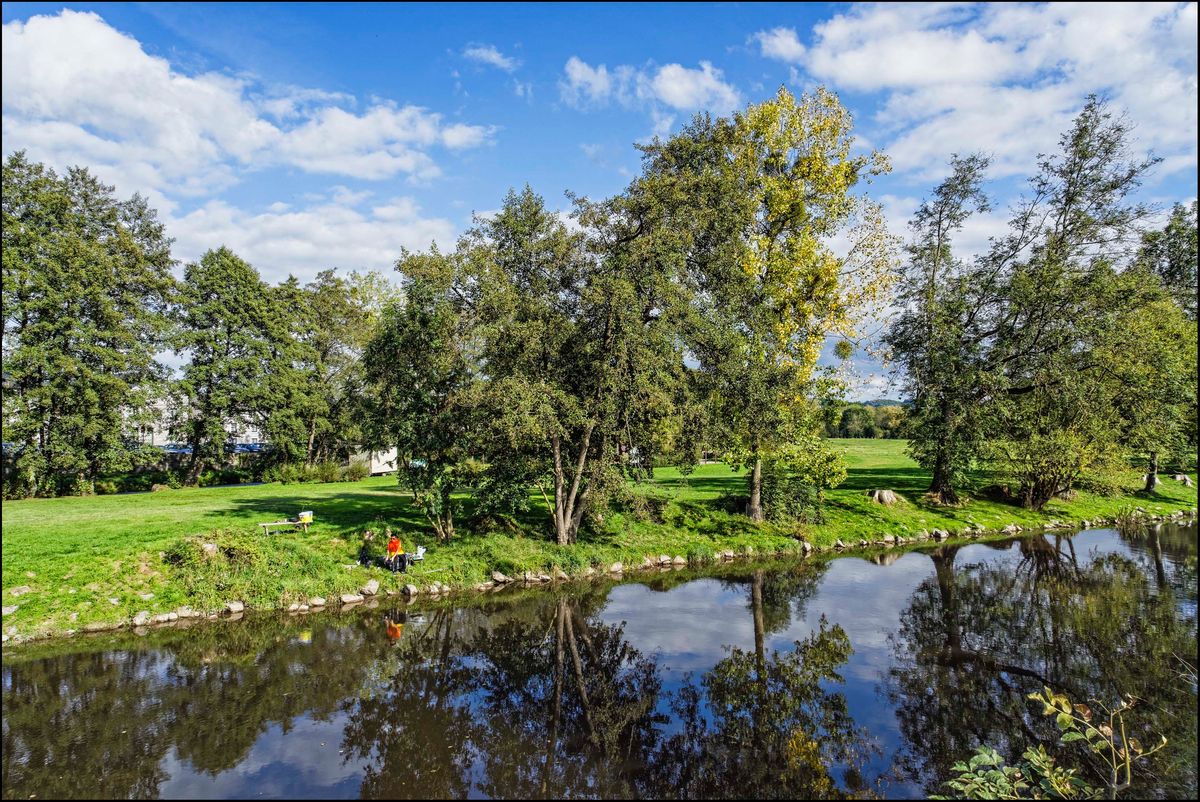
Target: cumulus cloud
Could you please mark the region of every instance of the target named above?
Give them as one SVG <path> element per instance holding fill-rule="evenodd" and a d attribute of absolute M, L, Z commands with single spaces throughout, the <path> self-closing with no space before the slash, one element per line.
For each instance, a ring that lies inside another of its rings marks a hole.
<path fill-rule="evenodd" d="M 662 135 L 668 132 L 676 117 L 675 112 L 705 110 L 721 114 L 729 113 L 742 104 L 741 95 L 733 85 L 725 81 L 722 71 L 707 61 L 701 61 L 698 68 L 689 68 L 677 63 L 639 67 L 619 65 L 610 71 L 605 64 L 594 66 L 572 55 L 565 64 L 563 77 L 559 82 L 560 97 L 567 104 L 580 109 L 600 108 L 613 102 L 627 109 L 644 109 L 650 116 L 654 135 Z"/>
<path fill-rule="evenodd" d="M 471 44 L 464 49 L 463 56 L 470 60 L 498 68 L 506 72 L 514 72 L 520 65 L 520 61 L 514 58 L 506 56 L 499 51 L 495 46 L 488 44 Z"/>
<path fill-rule="evenodd" d="M 417 202 L 412 197 L 399 197 L 376 203 L 368 209 L 359 208 L 369 197 L 364 193 L 351 192 L 344 187 L 335 187 L 330 197 L 297 209 L 273 204 L 260 213 L 247 212 L 220 200 L 212 200 L 186 215 L 165 218 L 170 233 L 177 238 L 172 253 L 183 262 L 197 260 L 208 249 L 226 245 L 256 267 L 267 281 L 278 282 L 292 273 L 305 282 L 329 267 L 390 272 L 402 248 L 425 249 L 433 242 L 444 248 L 453 247 L 456 228 L 448 219 L 424 217 Z"/>
<path fill-rule="evenodd" d="M 761 31 L 754 34 L 750 39 L 759 43 L 761 55 L 765 57 L 779 60 L 790 63 L 799 63 L 803 58 L 806 51 L 795 30 L 791 28 L 779 27 L 766 31 Z"/>
<path fill-rule="evenodd" d="M 1101 94 L 1129 112 L 1142 146 L 1166 157 L 1162 170 L 1195 169 L 1197 120 L 1197 19 L 1195 3 L 1109 4 L 861 5 L 813 27 L 813 44 L 802 57 L 805 72 L 838 88 L 885 93 L 876 119 L 888 135 L 885 145 L 897 168 L 929 178 L 943 169 L 946 153 L 982 150 L 994 155 L 993 176 L 1027 174 L 1037 153 L 1050 151 L 1089 93 Z"/>
<path fill-rule="evenodd" d="M 420 107 L 379 99 L 363 112 L 354 111 L 354 98 L 341 93 L 295 87 L 266 92 L 250 78 L 216 73 L 182 74 L 165 59 L 148 54 L 137 40 L 113 28 L 95 13 L 64 10 L 59 14 L 12 21 L 3 26 L 3 132 L 6 150 L 28 149 L 32 157 L 58 165 L 86 163 L 120 185 L 137 188 L 170 209 L 167 196 L 212 193 L 232 184 L 243 170 L 283 165 L 308 171 L 375 180 L 404 175 L 423 180 L 439 174 L 429 149 L 474 147 L 486 141 L 494 128 L 445 122 L 441 115 Z"/>

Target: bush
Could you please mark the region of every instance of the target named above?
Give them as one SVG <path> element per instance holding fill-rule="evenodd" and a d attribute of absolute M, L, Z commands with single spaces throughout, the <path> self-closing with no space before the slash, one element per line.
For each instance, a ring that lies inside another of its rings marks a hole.
<path fill-rule="evenodd" d="M 119 492 L 118 484 L 114 481 L 110 480 L 97 480 L 94 484 L 94 488 L 97 495 L 110 495 Z"/>
<path fill-rule="evenodd" d="M 351 459 L 345 469 L 344 472 L 345 479 L 349 481 L 359 481 L 370 475 L 370 464 L 369 460 L 361 459 Z"/>
<path fill-rule="evenodd" d="M 341 465 L 334 461 L 328 460 L 316 465 L 313 471 L 314 478 L 318 481 L 324 483 L 336 482 L 342 480 L 343 476 L 343 470 Z"/>

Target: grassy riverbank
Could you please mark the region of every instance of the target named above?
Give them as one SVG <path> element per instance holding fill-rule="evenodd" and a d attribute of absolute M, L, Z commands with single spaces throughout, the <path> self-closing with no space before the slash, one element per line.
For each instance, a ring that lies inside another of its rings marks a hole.
<path fill-rule="evenodd" d="M 332 601 L 375 577 L 385 589 L 412 583 L 423 588 L 436 581 L 459 588 L 483 581 L 495 569 L 511 576 L 526 571 L 579 573 L 589 566 L 639 565 L 645 555 L 681 556 L 698 563 L 723 550 L 786 553 L 799 551 L 798 534 L 820 549 L 840 539 L 851 544 L 891 534 L 909 537 L 936 528 L 954 532 L 976 525 L 993 531 L 1013 522 L 1030 527 L 1055 519 L 1071 522 L 1111 517 L 1134 506 L 1156 515 L 1196 506 L 1196 492 L 1168 478 L 1153 495 L 1134 494 L 1138 476 L 1127 476 L 1128 493 L 1107 498 L 1081 492 L 1071 501 L 1055 501 L 1041 514 L 980 497 L 954 509 L 932 506 L 920 498 L 928 477 L 904 455 L 903 441 L 845 440 L 832 441 L 846 452 L 849 474 L 842 486 L 829 493 L 825 524 L 803 528 L 753 525 L 729 509 L 730 497 L 745 492 L 741 476 L 724 465 L 704 465 L 688 478 L 666 468 L 634 491 L 655 501 L 639 513 L 629 511 L 607 514 L 602 526 L 571 547 L 558 548 L 542 530 L 547 516 L 539 495 L 515 532 L 462 533 L 448 546 L 440 546 L 393 477 L 378 477 L 355 483 L 244 486 L 177 490 L 148 494 L 3 502 L 3 596 L 5 633 L 23 638 L 60 633 L 90 624 L 128 622 L 137 612 L 165 613 L 186 605 L 198 610 L 218 610 L 231 599 L 259 608 L 279 607 L 320 595 Z M 428 547 L 427 559 L 404 576 L 356 566 L 360 531 L 386 525 L 398 530 L 409 548 L 419 543 Z M 255 524 L 294 515 L 302 509 L 314 509 L 317 521 L 307 534 L 285 532 L 264 538 Z M 865 492 L 873 487 L 896 490 L 905 500 L 889 508 L 870 502 Z M 215 542 L 222 548 L 215 557 L 202 553 L 201 543 Z"/>

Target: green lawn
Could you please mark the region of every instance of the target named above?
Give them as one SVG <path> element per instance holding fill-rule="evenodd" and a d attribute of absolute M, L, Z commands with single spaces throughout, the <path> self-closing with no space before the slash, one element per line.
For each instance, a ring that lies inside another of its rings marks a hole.
<path fill-rule="evenodd" d="M 546 511 L 538 495 L 518 532 L 462 533 L 447 547 L 434 542 L 428 526 L 392 477 L 375 477 L 356 483 L 237 486 L 83 498 L 40 499 L 3 503 L 3 601 L 18 608 L 4 616 L 5 632 L 23 637 L 58 633 L 94 622 L 128 621 L 137 611 L 166 612 L 187 604 L 201 610 L 218 610 L 226 600 L 239 599 L 254 607 L 272 607 L 318 595 L 328 598 L 357 589 L 372 575 L 391 588 L 408 581 L 422 586 L 436 580 L 458 586 L 480 582 L 496 568 L 509 574 L 557 567 L 574 574 L 588 565 L 639 564 L 643 555 L 680 555 L 701 561 L 719 550 L 753 548 L 759 552 L 795 552 L 800 534 L 820 548 L 840 539 L 849 542 L 936 528 L 958 531 L 973 523 L 995 530 L 1011 522 L 1031 524 L 1054 518 L 1072 521 L 1111 516 L 1127 507 L 1140 506 L 1153 513 L 1194 507 L 1197 494 L 1168 478 L 1154 495 L 1133 494 L 1138 478 L 1130 473 L 1129 494 L 1106 499 L 1082 493 L 1070 502 L 1056 501 L 1042 514 L 979 498 L 954 509 L 932 506 L 921 498 L 929 478 L 905 455 L 903 440 L 834 440 L 846 456 L 849 473 L 843 485 L 829 493 L 825 524 L 804 528 L 753 525 L 728 509 L 727 497 L 745 493 L 743 476 L 721 464 L 703 465 L 686 478 L 673 469 L 658 469 L 653 482 L 636 486 L 638 493 L 670 499 L 654 513 L 608 513 L 602 526 L 565 550 L 554 545 L 544 527 Z M 401 532 L 407 547 L 421 542 L 430 549 L 425 562 L 403 578 L 353 566 L 362 529 L 386 525 Z M 291 517 L 307 508 L 317 517 L 309 532 L 260 536 L 256 523 Z M 865 491 L 878 487 L 896 490 L 906 501 L 889 508 L 870 502 Z M 223 547 L 218 558 L 201 559 L 200 542 L 212 541 Z M 31 590 L 14 597 L 21 585 Z"/>

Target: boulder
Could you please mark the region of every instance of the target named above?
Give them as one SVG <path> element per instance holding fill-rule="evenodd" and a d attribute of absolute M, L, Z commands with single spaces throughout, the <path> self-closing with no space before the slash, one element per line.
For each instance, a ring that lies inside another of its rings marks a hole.
<path fill-rule="evenodd" d="M 663 554 L 658 557 L 658 564 L 663 565 L 670 564 L 671 558 L 667 555 Z"/>
<path fill-rule="evenodd" d="M 288 612 L 295 612 L 299 610 L 300 605 L 297 603 L 291 603 L 288 607 Z"/>
<path fill-rule="evenodd" d="M 811 543 L 804 541 L 800 541 L 800 545 L 802 552 L 805 556 L 809 555 L 814 549 Z"/>
<path fill-rule="evenodd" d="M 432 595 L 436 595 L 440 593 L 440 586 L 436 585 L 432 585 L 427 588 L 427 593 Z"/>
<path fill-rule="evenodd" d="M 12 588 L 9 592 L 11 596 L 17 597 L 32 592 L 32 587 L 23 585 Z"/>
<path fill-rule="evenodd" d="M 1179 481 L 1187 487 L 1192 487 L 1193 483 L 1189 475 L 1183 474 L 1177 474 L 1173 476 L 1174 481 Z"/>
<path fill-rule="evenodd" d="M 837 539 L 833 545 L 833 548 L 840 550 L 848 548 L 847 544 L 840 540 L 842 539 Z"/>
<path fill-rule="evenodd" d="M 873 489 L 868 491 L 868 496 L 873 501 L 888 506 L 895 504 L 900 500 L 898 496 L 894 491 L 887 489 Z"/>
<path fill-rule="evenodd" d="M 305 604 L 300 604 L 298 607 L 297 612 L 304 613 L 309 610 L 309 605 Z"/>
<path fill-rule="evenodd" d="M 2 611 L 2 616 L 7 616 L 14 613 L 19 610 L 19 605 L 12 605 L 8 606 L 3 606 Z"/>
<path fill-rule="evenodd" d="M 199 613 L 188 606 L 184 606 L 179 608 L 175 611 L 178 618 L 181 619 L 189 619 L 199 617 L 200 613 Z"/>
<path fill-rule="evenodd" d="M 144 626 L 151 621 L 151 614 L 147 611 L 140 611 L 132 618 L 132 625 L 136 627 Z"/>
<path fill-rule="evenodd" d="M 362 602 L 364 599 L 363 595 L 347 593 L 339 595 L 340 600 L 343 605 L 348 605 Z"/>
<path fill-rule="evenodd" d="M 163 484 L 159 483 L 153 483 L 150 488 L 151 492 L 160 492 L 165 491 L 170 489 L 168 485 Z"/>
<path fill-rule="evenodd" d="M 614 574 L 623 572 L 623 564 L 620 562 L 614 562 L 609 568 L 609 572 Z"/>
<path fill-rule="evenodd" d="M 379 589 L 379 583 L 376 579 L 372 579 L 365 583 L 360 590 L 360 594 L 366 596 L 372 596 L 377 594 Z"/>
<path fill-rule="evenodd" d="M 864 539 L 865 540 L 860 540 L 858 544 L 860 548 L 867 548 L 870 544 Z"/>
<path fill-rule="evenodd" d="M 202 546 L 202 552 L 207 556 L 215 556 L 218 550 L 218 546 L 214 543 L 204 543 Z"/>
<path fill-rule="evenodd" d="M 743 549 L 746 556 L 751 556 L 754 554 L 754 550 L 752 546 L 747 546 Z"/>
<path fill-rule="evenodd" d="M 653 568 L 656 564 L 652 558 L 648 556 L 644 556 L 641 566 L 642 569 L 649 569 Z"/>
<path fill-rule="evenodd" d="M 242 613 L 246 607 L 242 601 L 228 601 L 225 606 L 226 611 L 232 614 Z"/>
<path fill-rule="evenodd" d="M 151 618 L 151 623 L 160 624 L 167 623 L 172 620 L 169 613 L 163 613 L 155 615 Z"/>
<path fill-rule="evenodd" d="M 113 597 L 109 597 L 107 600 L 111 605 L 115 606 L 119 605 L 120 601 L 118 598 Z"/>
<path fill-rule="evenodd" d="M 513 580 L 511 578 L 498 571 L 494 571 L 491 576 L 493 581 L 499 584 L 505 584 L 510 582 Z"/>
<path fill-rule="evenodd" d="M 569 576 L 560 568 L 556 567 L 553 572 L 553 579 L 560 581 L 565 581 L 569 579 Z"/>
<path fill-rule="evenodd" d="M 420 592 L 416 585 L 406 584 L 403 589 L 404 595 L 411 597 L 416 595 Z"/>
<path fill-rule="evenodd" d="M 310 608 L 321 607 L 325 606 L 326 602 L 325 598 L 321 597 L 313 597 L 308 600 L 308 604 Z"/>
<path fill-rule="evenodd" d="M 550 582 L 552 578 L 549 574 L 541 573 L 543 574 L 539 574 L 537 578 L 539 582 L 545 583 L 546 582 Z"/>
<path fill-rule="evenodd" d="M 493 582 L 488 581 L 486 582 L 479 583 L 474 586 L 475 590 L 480 592 L 488 590 L 495 586 Z"/>
<path fill-rule="evenodd" d="M 154 598 L 154 594 L 151 592 L 144 593 L 138 594 L 141 599 L 145 601 L 148 601 Z"/>
<path fill-rule="evenodd" d="M 1015 534 L 1021 532 L 1021 527 L 1016 524 L 1009 524 L 1001 530 L 1004 534 Z"/>
<path fill-rule="evenodd" d="M 687 564 L 687 560 L 681 555 L 676 555 L 672 560 L 672 564 L 675 565 L 682 566 Z"/>
<path fill-rule="evenodd" d="M 882 538 L 883 543 L 888 546 L 892 545 L 897 541 L 896 537 L 890 534 L 885 534 Z"/>

